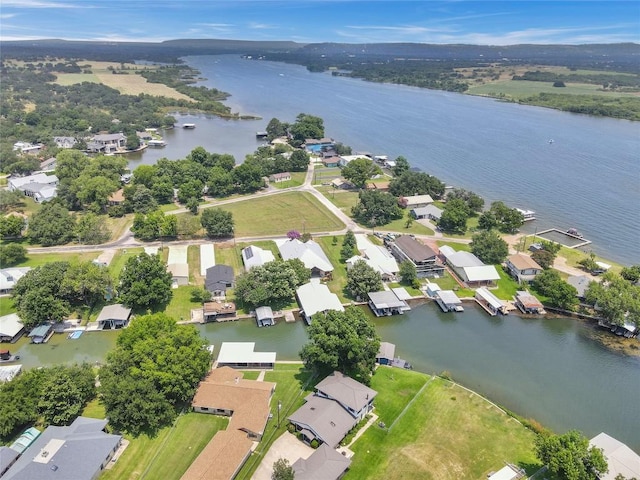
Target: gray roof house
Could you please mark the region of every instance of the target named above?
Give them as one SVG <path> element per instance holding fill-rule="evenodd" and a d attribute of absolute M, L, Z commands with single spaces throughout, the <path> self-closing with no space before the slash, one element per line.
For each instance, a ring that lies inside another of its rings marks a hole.
<path fill-rule="evenodd" d="M 593 280 L 593 279 L 585 275 L 581 275 L 579 276 L 572 276 L 568 277 L 567 282 L 574 287 L 577 291 L 577 298 L 584 299 L 585 294 L 586 290 L 589 285 Z"/>
<path fill-rule="evenodd" d="M 205 288 L 215 296 L 224 296 L 227 289 L 233 287 L 234 273 L 232 266 L 222 265 L 214 265 L 206 270 Z"/>
<path fill-rule="evenodd" d="M 60 136 L 56 137 L 53 137 L 53 141 L 55 142 L 56 146 L 60 148 L 69 149 L 73 147 L 77 142 L 77 141 L 74 137 L 66 136 Z"/>
<path fill-rule="evenodd" d="M 21 267 L 19 268 L 8 268 L 0 270 L 0 294 L 9 293 L 12 291 L 17 281 L 30 271 L 32 267 Z"/>
<path fill-rule="evenodd" d="M 118 435 L 107 434 L 103 431 L 108 421 L 82 417 L 78 417 L 71 425 L 62 427 L 50 426 L 33 442 L 2 478 L 8 480 L 92 480 L 96 479 L 120 446 L 122 437 Z"/>
<path fill-rule="evenodd" d="M 114 134 L 101 134 L 95 135 L 87 145 L 87 149 L 91 152 L 112 153 L 125 147 L 127 140 L 126 136 L 122 133 L 116 133 Z"/>
<path fill-rule="evenodd" d="M 325 444 L 323 444 L 306 459 L 300 457 L 292 466 L 296 480 L 335 480 L 340 479 L 351 463 L 351 460 Z"/>
<path fill-rule="evenodd" d="M 620 475 L 627 479 L 640 478 L 640 456 L 625 444 L 603 432 L 590 440 L 590 445 L 602 449 L 603 453 L 608 464 L 608 473 L 597 476 L 601 480 L 615 480 Z"/>
<path fill-rule="evenodd" d="M 100 329 L 111 329 L 122 328 L 128 325 L 131 314 L 131 309 L 126 307 L 122 304 L 114 304 L 103 307 L 97 319 Z"/>
<path fill-rule="evenodd" d="M 5 446 L 0 446 L 0 477 L 2 477 L 6 471 L 10 468 L 17 459 L 19 455 L 19 453 L 9 447 Z"/>
<path fill-rule="evenodd" d="M 306 403 L 290 416 L 289 420 L 301 434 L 304 441 L 310 443 L 314 440 L 325 443 L 333 449 L 344 437 L 373 407 L 373 400 L 377 394 L 376 391 L 336 371 L 316 385 L 316 391 L 305 398 Z"/>

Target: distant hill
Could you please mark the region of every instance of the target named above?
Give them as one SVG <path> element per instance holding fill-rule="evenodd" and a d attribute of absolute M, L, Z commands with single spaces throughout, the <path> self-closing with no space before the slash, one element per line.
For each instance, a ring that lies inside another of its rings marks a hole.
<path fill-rule="evenodd" d="M 323 43 L 303 44 L 290 41 L 256 41 L 209 39 L 180 39 L 156 43 L 144 42 L 71 41 L 61 40 L 9 41 L 0 42 L 1 56 L 33 61 L 47 56 L 115 61 L 145 60 L 171 63 L 186 55 L 236 54 L 258 56 L 273 60 L 300 64 L 319 69 L 338 64 L 365 61 L 428 60 L 469 65 L 497 62 L 515 64 L 558 65 L 635 73 L 640 72 L 640 45 L 632 43 L 569 45 L 536 45 L 530 44 L 499 46 L 452 44 L 445 45 L 410 43 L 377 43 L 369 44 Z"/>

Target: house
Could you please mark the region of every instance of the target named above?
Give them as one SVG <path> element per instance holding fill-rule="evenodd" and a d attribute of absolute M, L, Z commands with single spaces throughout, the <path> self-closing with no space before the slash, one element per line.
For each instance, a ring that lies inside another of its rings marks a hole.
<path fill-rule="evenodd" d="M 218 355 L 217 364 L 218 367 L 225 366 L 241 369 L 267 369 L 271 370 L 274 368 L 276 359 L 276 352 L 254 352 L 255 342 L 223 342 Z"/>
<path fill-rule="evenodd" d="M 53 334 L 54 332 L 54 328 L 53 324 L 47 323 L 34 328 L 31 331 L 28 335 L 29 338 L 31 338 L 31 343 L 37 344 L 46 343 Z"/>
<path fill-rule="evenodd" d="M 271 326 L 275 325 L 274 315 L 271 307 L 267 306 L 256 307 L 255 313 L 257 325 L 260 327 L 265 326 Z"/>
<path fill-rule="evenodd" d="M 53 140 L 54 142 L 58 148 L 69 149 L 73 147 L 77 142 L 77 141 L 74 137 L 64 136 L 60 136 L 58 137 L 54 137 Z"/>
<path fill-rule="evenodd" d="M 595 447 L 601 449 L 608 465 L 608 473 L 598 475 L 598 480 L 614 480 L 620 477 L 627 479 L 640 479 L 640 456 L 625 444 L 603 432 L 599 434 L 590 440 L 590 445 Z"/>
<path fill-rule="evenodd" d="M 327 312 L 328 310 L 345 311 L 337 295 L 333 294 L 325 284 L 311 282 L 299 287 L 296 291 L 296 296 L 301 309 L 300 314 L 307 324 L 310 325 L 312 320 L 313 315 L 319 312 Z"/>
<path fill-rule="evenodd" d="M 54 157 L 52 157 L 47 159 L 40 162 L 40 168 L 41 172 L 50 172 L 55 171 L 57 163 L 57 159 Z"/>
<path fill-rule="evenodd" d="M 492 293 L 488 289 L 481 287 L 475 290 L 475 299 L 477 303 L 485 309 L 490 315 L 494 316 L 498 313 L 504 314 L 508 314 L 508 311 L 505 305 Z"/>
<path fill-rule="evenodd" d="M 424 207 L 428 205 L 433 203 L 433 198 L 429 195 L 420 195 L 401 197 L 399 198 L 398 202 L 402 207 L 407 208 L 411 210 L 417 208 Z"/>
<path fill-rule="evenodd" d="M 10 294 L 18 280 L 31 270 L 31 267 L 22 267 L 18 268 L 10 268 L 0 269 L 0 294 Z"/>
<path fill-rule="evenodd" d="M 16 451 L 7 446 L 0 446 L 0 477 L 2 477 L 15 462 L 18 458 L 20 454 Z"/>
<path fill-rule="evenodd" d="M 440 219 L 442 214 L 443 210 L 439 208 L 434 205 L 428 205 L 423 207 L 413 208 L 411 211 L 411 215 L 416 219 L 424 219 L 436 221 Z"/>
<path fill-rule="evenodd" d="M 215 301 L 213 302 L 205 302 L 203 305 L 203 318 L 205 322 L 215 321 L 218 322 L 234 320 L 237 320 L 237 312 L 235 303 L 231 302 L 225 302 Z"/>
<path fill-rule="evenodd" d="M 456 251 L 451 247 L 446 245 L 439 248 L 440 252 L 445 258 L 446 262 L 457 276 L 471 288 L 475 288 L 481 286 L 495 286 L 497 282 L 500 278 L 499 274 L 493 265 L 486 265 L 477 257 L 473 253 L 465 251 Z"/>
<path fill-rule="evenodd" d="M 347 190 L 354 188 L 353 184 L 346 180 L 342 178 L 336 178 L 332 180 L 331 179 L 330 185 L 334 188 L 336 189 Z"/>
<path fill-rule="evenodd" d="M 70 426 L 49 426 L 27 449 L 2 478 L 8 480 L 57 480 L 62 479 L 85 480 L 95 480 L 111 460 L 121 444 L 122 436 L 103 432 L 107 424 L 107 420 L 94 419 L 78 416 Z"/>
<path fill-rule="evenodd" d="M 227 289 L 233 287 L 234 277 L 233 267 L 225 265 L 214 265 L 206 270 L 205 288 L 216 297 L 224 297 Z"/>
<path fill-rule="evenodd" d="M 100 329 L 117 329 L 126 327 L 128 325 L 131 315 L 131 309 L 121 304 L 114 304 L 103 307 L 97 319 L 98 324 Z"/>
<path fill-rule="evenodd" d="M 369 180 L 366 184 L 366 189 L 371 190 L 379 190 L 377 191 L 387 192 L 389 189 L 390 181 L 378 181 L 374 182 Z"/>
<path fill-rule="evenodd" d="M 189 267 L 188 263 L 171 263 L 167 265 L 167 270 L 172 276 L 172 288 L 177 288 L 178 286 L 189 285 Z"/>
<path fill-rule="evenodd" d="M 113 206 L 120 205 L 124 204 L 125 200 L 124 191 L 123 189 L 119 189 L 111 194 L 108 198 L 107 203 L 108 201 L 108 205 Z"/>
<path fill-rule="evenodd" d="M 180 480 L 230 480 L 234 478 L 252 452 L 255 441 L 259 441 L 263 436 L 269 416 L 270 410 L 269 404 L 275 387 L 275 383 L 243 379 L 243 373 L 228 367 L 217 367 L 200 384 L 192 402 L 193 411 L 208 414 L 231 416 L 226 429 L 218 431 L 182 476 Z"/>
<path fill-rule="evenodd" d="M 245 270 L 248 271 L 252 268 L 257 266 L 261 266 L 267 263 L 276 260 L 273 254 L 270 250 L 266 250 L 256 246 L 251 245 L 241 250 L 242 259 L 245 266 Z"/>
<path fill-rule="evenodd" d="M 373 407 L 373 401 L 378 392 L 336 371 L 317 384 L 314 392 L 305 398 L 306 403 L 292 414 L 288 419 L 300 433 L 303 441 L 310 443 L 314 440 L 325 444 L 334 449 L 344 437 Z"/>
<path fill-rule="evenodd" d="M 462 306 L 462 302 L 458 296 L 451 290 L 437 290 L 435 294 L 434 298 L 436 302 L 444 312 L 461 312 L 464 310 Z"/>
<path fill-rule="evenodd" d="M 99 134 L 94 136 L 87 145 L 88 151 L 96 153 L 113 153 L 117 151 L 125 149 L 127 141 L 126 137 L 121 131 L 120 133 L 110 134 Z"/>
<path fill-rule="evenodd" d="M 399 267 L 393 255 L 385 247 L 373 244 L 365 234 L 356 234 L 356 247 L 367 264 L 375 270 L 379 272 L 385 281 L 394 281 L 399 271 Z M 347 268 L 349 268 L 349 261 L 347 261 Z"/>
<path fill-rule="evenodd" d="M 523 313 L 528 314 L 544 314 L 546 313 L 542 304 L 537 298 L 528 292 L 524 291 L 517 291 L 515 297 L 515 304 Z"/>
<path fill-rule="evenodd" d="M 586 291 L 589 285 L 593 280 L 591 277 L 584 275 L 578 276 L 569 276 L 566 282 L 576 288 L 577 293 L 577 297 L 582 300 L 584 300 Z"/>
<path fill-rule="evenodd" d="M 520 283 L 531 283 L 535 278 L 539 274 L 544 270 L 534 259 L 527 255 L 521 253 L 517 253 L 507 257 L 505 266 L 510 275 Z"/>
<path fill-rule="evenodd" d="M 330 447 L 326 444 L 322 444 L 307 458 L 299 458 L 292 466 L 295 480 L 337 480 L 342 477 L 351 464 L 351 460 Z"/>
<path fill-rule="evenodd" d="M 323 138 L 319 139 L 305 139 L 304 146 L 307 151 L 313 153 L 320 153 L 323 149 L 325 150 L 331 148 L 333 148 L 335 144 L 332 138 Z"/>
<path fill-rule="evenodd" d="M 367 157 L 361 154 L 357 154 L 355 155 L 339 155 L 340 161 L 340 166 L 345 166 L 351 162 L 352 161 L 361 158 L 367 159 Z"/>
<path fill-rule="evenodd" d="M 490 473 L 487 477 L 488 480 L 516 480 L 525 477 L 526 473 L 521 469 L 514 465 L 508 464 L 506 466 L 494 473 Z"/>
<path fill-rule="evenodd" d="M 28 142 L 16 142 L 13 146 L 13 151 L 20 151 L 21 153 L 34 155 L 40 152 L 45 145 L 39 144 L 32 144 Z"/>
<path fill-rule="evenodd" d="M 27 196 L 32 197 L 35 201 L 39 203 L 50 200 L 57 196 L 57 187 L 59 180 L 57 176 L 53 175 L 47 175 L 44 173 L 36 173 L 38 174 L 20 177 L 11 177 L 8 181 L 8 189 L 11 191 L 19 190 Z"/>
<path fill-rule="evenodd" d="M 334 168 L 340 166 L 340 164 L 341 160 L 339 156 L 332 156 L 324 157 L 320 160 L 325 167 L 330 168 Z"/>
<path fill-rule="evenodd" d="M 409 235 L 402 235 L 394 239 L 390 244 L 391 252 L 400 263 L 408 259 L 416 267 L 417 275 L 420 278 L 436 276 L 444 273 L 444 266 L 439 262 L 435 251 Z"/>
<path fill-rule="evenodd" d="M 368 293 L 369 301 L 368 303 L 373 313 L 378 317 L 385 316 L 389 316 L 397 314 L 402 314 L 406 311 L 410 310 L 410 308 L 406 301 L 401 299 L 391 290 L 385 290 L 381 291 Z"/>
<path fill-rule="evenodd" d="M 14 343 L 21 337 L 25 330 L 20 318 L 17 313 L 11 313 L 0 317 L 0 342 Z"/>
<path fill-rule="evenodd" d="M 383 365 L 389 365 L 392 363 L 395 356 L 395 344 L 387 342 L 381 342 L 378 354 L 376 356 L 376 363 Z"/>
<path fill-rule="evenodd" d="M 282 172 L 280 173 L 276 173 L 269 176 L 269 181 L 274 183 L 278 183 L 291 180 L 291 173 L 289 172 Z"/>
<path fill-rule="evenodd" d="M 287 260 L 296 258 L 301 260 L 305 266 L 311 270 L 311 277 L 316 276 L 323 277 L 330 274 L 333 270 L 333 266 L 322 249 L 319 244 L 312 240 L 308 240 L 307 242 L 303 242 L 297 239 L 276 242 L 283 260 Z"/>

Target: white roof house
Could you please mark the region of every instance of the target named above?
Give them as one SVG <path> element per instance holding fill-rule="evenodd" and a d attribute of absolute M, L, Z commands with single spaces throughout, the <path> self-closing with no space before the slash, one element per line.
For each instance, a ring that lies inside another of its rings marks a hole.
<path fill-rule="evenodd" d="M 223 342 L 220 348 L 217 361 L 218 367 L 227 366 L 234 368 L 273 368 L 276 361 L 276 352 L 255 352 L 255 342 Z"/>
<path fill-rule="evenodd" d="M 282 242 L 277 242 L 279 250 L 283 260 L 295 259 L 296 258 L 301 260 L 307 268 L 311 269 L 313 274 L 314 270 L 318 273 L 322 274 L 333 271 L 333 267 L 329 260 L 322 249 L 319 244 L 312 240 L 306 242 L 302 242 L 296 238 L 292 240 L 286 240 Z"/>
<path fill-rule="evenodd" d="M 337 295 L 333 294 L 326 285 L 318 283 L 311 282 L 299 287 L 296 291 L 296 293 L 301 310 L 306 322 L 309 324 L 311 323 L 311 317 L 318 312 L 324 312 L 328 310 L 345 311 Z"/>
<path fill-rule="evenodd" d="M 619 474 L 628 479 L 640 478 L 640 456 L 623 443 L 605 433 L 601 433 L 590 440 L 591 445 L 596 447 L 602 449 L 608 464 L 608 472 L 599 476 L 599 480 L 614 480 Z"/>
<path fill-rule="evenodd" d="M 522 477 L 521 473 L 517 469 L 510 465 L 506 465 L 506 466 L 496 472 L 489 475 L 487 480 L 515 480 Z"/>
<path fill-rule="evenodd" d="M 395 258 L 386 248 L 374 244 L 363 234 L 355 234 L 357 248 L 361 253 L 365 260 L 370 266 L 383 275 L 392 276 L 396 275 L 399 271 L 399 267 Z"/>
<path fill-rule="evenodd" d="M 455 251 L 452 247 L 445 245 L 440 248 L 440 253 L 445 256 L 446 261 L 460 278 L 467 283 L 476 284 L 482 283 L 489 284 L 493 283 L 501 278 L 493 265 L 486 265 L 477 257 L 473 253 L 465 251 Z"/>
<path fill-rule="evenodd" d="M 410 209 L 418 207 L 427 205 L 433 203 L 433 199 L 430 195 L 421 195 L 407 196 L 403 197 L 403 203 L 406 202 L 406 207 Z"/>
<path fill-rule="evenodd" d="M 204 277 L 207 269 L 215 265 L 215 259 L 214 244 L 212 243 L 200 245 L 200 275 Z"/>
<path fill-rule="evenodd" d="M 46 185 L 57 185 L 59 181 L 58 177 L 54 175 L 47 175 L 44 173 L 38 173 L 36 174 L 27 176 L 19 177 L 12 177 L 8 179 L 8 189 L 12 191 L 15 190 L 22 190 L 22 187 L 31 183 L 41 184 Z"/>
<path fill-rule="evenodd" d="M 18 268 L 8 268 L 0 270 L 0 293 L 7 293 L 11 291 L 14 287 L 16 282 L 21 278 L 29 271 L 31 270 L 31 267 L 22 267 Z"/>
<path fill-rule="evenodd" d="M 17 313 L 12 313 L 0 317 L 0 338 L 5 337 L 10 337 L 12 338 L 19 334 L 24 327 L 22 323 L 20 318 Z"/>
<path fill-rule="evenodd" d="M 264 265 L 264 264 L 275 260 L 275 258 L 272 252 L 253 245 L 251 245 L 241 250 L 243 262 L 245 266 L 245 270 L 249 271 L 251 268 Z"/>

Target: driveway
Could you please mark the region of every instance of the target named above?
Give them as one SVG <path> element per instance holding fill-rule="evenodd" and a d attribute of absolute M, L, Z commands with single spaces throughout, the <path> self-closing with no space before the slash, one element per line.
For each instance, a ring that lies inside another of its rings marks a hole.
<path fill-rule="evenodd" d="M 273 464 L 280 458 L 286 458 L 292 466 L 298 458 L 308 458 L 315 450 L 297 439 L 296 437 L 287 431 L 274 442 L 266 454 L 258 468 L 252 477 L 252 480 L 271 480 L 271 476 L 273 469 Z"/>

